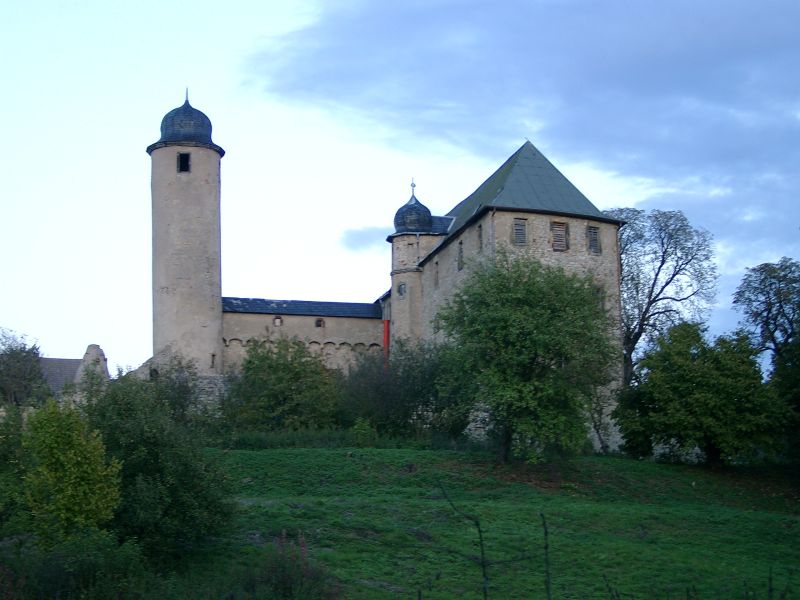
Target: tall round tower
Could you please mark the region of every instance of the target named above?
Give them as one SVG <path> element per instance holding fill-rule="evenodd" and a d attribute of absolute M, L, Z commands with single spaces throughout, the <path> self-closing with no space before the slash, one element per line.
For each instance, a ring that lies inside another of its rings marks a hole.
<path fill-rule="evenodd" d="M 211 141 L 212 126 L 208 116 L 189 105 L 188 97 L 184 104 L 166 114 L 161 122 L 161 138 L 146 149 L 152 160 L 151 178 L 153 261 L 153 355 L 179 355 L 194 362 L 199 374 L 222 374 L 221 236 L 220 229 L 220 160 L 225 151 Z"/>

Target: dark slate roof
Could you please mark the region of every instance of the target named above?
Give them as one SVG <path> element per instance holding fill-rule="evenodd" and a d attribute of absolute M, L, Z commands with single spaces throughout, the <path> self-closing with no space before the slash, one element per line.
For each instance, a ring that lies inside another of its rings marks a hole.
<path fill-rule="evenodd" d="M 183 105 L 170 111 L 163 117 L 161 125 L 161 138 L 146 149 L 150 154 L 154 149 L 170 145 L 182 145 L 207 147 L 217 151 L 223 157 L 224 150 L 212 142 L 212 125 L 210 120 L 203 112 L 189 105 L 188 97 Z"/>
<path fill-rule="evenodd" d="M 431 211 L 418 200 L 412 191 L 411 199 L 397 211 L 394 218 L 395 233 L 430 233 L 433 225 L 433 221 Z"/>
<path fill-rule="evenodd" d="M 382 314 L 380 302 L 370 303 L 328 302 L 293 300 L 280 300 L 222 297 L 223 312 L 311 316 L 328 317 L 348 317 L 382 319 Z"/>
<path fill-rule="evenodd" d="M 435 214 L 432 218 L 432 224 L 431 233 L 436 234 L 442 235 L 447 233 L 454 220 L 453 217 L 447 216 L 435 216 Z"/>
<path fill-rule="evenodd" d="M 454 218 L 454 223 L 449 232 L 451 236 L 465 226 L 474 216 L 491 208 L 547 213 L 583 217 L 603 221 L 612 221 L 599 210 L 530 142 L 526 141 L 505 163 L 468 197 L 451 210 L 447 215 Z"/>
<path fill-rule="evenodd" d="M 39 360 L 43 376 L 53 394 L 57 394 L 61 391 L 65 384 L 74 383 L 78 371 L 83 359 L 71 359 L 49 358 L 41 357 Z"/>

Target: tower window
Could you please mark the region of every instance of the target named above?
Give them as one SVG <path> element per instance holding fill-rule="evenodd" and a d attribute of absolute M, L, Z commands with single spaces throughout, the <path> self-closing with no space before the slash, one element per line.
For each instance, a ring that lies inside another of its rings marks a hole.
<path fill-rule="evenodd" d="M 594 254 L 601 254 L 601 248 L 599 234 L 599 228 L 595 226 L 587 226 L 587 232 L 586 230 L 587 240 L 587 246 L 589 253 Z"/>
<path fill-rule="evenodd" d="M 177 156 L 177 168 L 178 172 L 190 172 L 190 153 L 179 153 Z"/>
<path fill-rule="evenodd" d="M 273 325 L 277 327 L 279 327 L 283 325 L 283 321 L 282 316 L 275 316 L 273 319 Z"/>
<path fill-rule="evenodd" d="M 521 218 L 515 218 L 513 224 L 512 239 L 514 244 L 520 246 L 527 245 L 527 219 Z"/>
<path fill-rule="evenodd" d="M 561 222 L 551 222 L 550 226 L 552 237 L 552 247 L 553 251 L 565 251 L 569 249 L 569 228 L 567 223 Z"/>
<path fill-rule="evenodd" d="M 406 295 L 407 288 L 406 283 L 399 283 L 397 288 L 398 296 L 402 298 Z"/>
<path fill-rule="evenodd" d="M 320 328 L 325 327 L 325 321 L 326 320 L 319 318 L 315 320 L 315 327 Z"/>

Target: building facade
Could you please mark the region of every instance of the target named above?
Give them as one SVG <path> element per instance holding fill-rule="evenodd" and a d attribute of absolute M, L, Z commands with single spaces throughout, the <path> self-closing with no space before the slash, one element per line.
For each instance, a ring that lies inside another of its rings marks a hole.
<path fill-rule="evenodd" d="M 437 339 L 436 314 L 470 274 L 474 265 L 504 248 L 510 253 L 523 253 L 571 272 L 591 275 L 604 290 L 608 311 L 618 320 L 620 316 L 618 222 L 605 216 L 528 141 L 468 197 L 443 216 L 433 215 L 416 197 L 412 186 L 412 197 L 394 214 L 395 231 L 386 239 L 392 245 L 391 287 L 382 297 L 371 303 L 324 302 L 221 297 L 220 166 L 224 151 L 211 140 L 212 125 L 207 116 L 186 102 L 162 118 L 161 139 L 147 148 L 152 160 L 153 271 L 153 360 L 177 354 L 194 362 L 199 374 L 213 377 L 239 368 L 249 346 L 284 337 L 296 337 L 321 354 L 329 366 L 346 370 L 362 352 L 388 352 L 398 339 L 424 340 Z"/>

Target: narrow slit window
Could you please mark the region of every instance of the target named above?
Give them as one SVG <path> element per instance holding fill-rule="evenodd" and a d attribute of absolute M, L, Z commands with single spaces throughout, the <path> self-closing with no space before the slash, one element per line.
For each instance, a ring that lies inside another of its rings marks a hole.
<path fill-rule="evenodd" d="M 520 246 L 527 245 L 527 219 L 521 218 L 515 218 L 513 223 L 512 240 L 514 244 Z"/>
<path fill-rule="evenodd" d="M 552 247 L 553 251 L 565 251 L 569 249 L 569 231 L 568 224 L 563 222 L 551 222 Z"/>
<path fill-rule="evenodd" d="M 462 271 L 464 264 L 463 241 L 459 241 L 458 248 L 457 263 L 457 267 L 458 271 Z"/>
<path fill-rule="evenodd" d="M 599 228 L 595 226 L 587 226 L 587 246 L 589 253 L 594 254 L 601 254 L 601 249 L 599 233 Z"/>
<path fill-rule="evenodd" d="M 478 252 L 482 252 L 483 248 L 483 231 L 482 224 L 478 224 L 477 229 L 477 242 Z"/>
<path fill-rule="evenodd" d="M 177 158 L 178 164 L 178 172 L 190 172 L 190 153 L 179 153 Z"/>
<path fill-rule="evenodd" d="M 439 264 L 438 260 L 434 262 L 434 288 L 438 288 L 439 284 Z"/>

